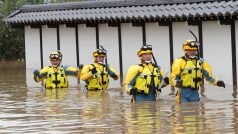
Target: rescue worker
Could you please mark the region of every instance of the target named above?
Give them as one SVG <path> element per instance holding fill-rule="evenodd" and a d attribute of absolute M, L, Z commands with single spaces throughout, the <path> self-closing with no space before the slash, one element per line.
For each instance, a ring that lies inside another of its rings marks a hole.
<path fill-rule="evenodd" d="M 128 94 L 133 96 L 132 97 L 132 102 L 137 101 L 156 101 L 156 97 L 159 92 L 157 92 L 161 89 L 158 89 L 159 86 L 163 79 L 164 79 L 164 86 L 165 86 L 170 83 L 169 82 L 169 78 L 167 77 L 164 78 L 164 74 L 160 66 L 156 65 L 152 63 L 152 46 L 150 45 L 143 45 L 140 49 L 137 54 L 139 58 L 141 61 L 141 63 L 137 65 L 130 66 L 128 70 L 124 84 Z"/>
<path fill-rule="evenodd" d="M 60 88 L 67 88 L 68 86 L 68 81 L 67 76 L 81 77 L 80 76 L 80 72 L 83 66 L 84 65 L 80 65 L 77 69 L 73 67 L 69 66 L 62 66 L 60 65 L 62 60 L 62 55 L 60 51 L 58 51 L 50 54 L 49 58 L 52 65 L 53 66 L 47 66 L 40 70 L 35 70 L 33 73 L 33 77 L 36 82 L 39 82 L 44 80 L 45 79 L 46 79 L 45 86 L 45 88 L 49 89 Z"/>
<path fill-rule="evenodd" d="M 97 90 L 101 91 L 104 90 L 105 92 L 108 87 L 109 82 L 109 78 L 108 76 L 112 77 L 115 81 L 116 80 L 120 77 L 119 76 L 113 67 L 109 65 L 103 63 L 106 55 L 106 51 L 102 49 L 96 49 L 93 53 L 94 63 L 89 65 L 85 65 L 82 70 L 80 78 L 86 82 L 86 86 L 85 86 L 88 91 L 97 91 Z"/>
<path fill-rule="evenodd" d="M 225 83 L 221 80 L 217 79 L 212 73 L 211 68 L 207 61 L 206 62 L 203 58 L 199 58 L 198 47 L 198 42 L 197 42 L 193 40 L 187 40 L 183 45 L 183 49 L 185 54 L 184 56 L 175 60 L 172 66 L 172 71 L 170 75 L 170 81 L 171 85 L 176 87 L 179 88 L 176 94 L 176 98 L 177 102 L 181 103 L 186 102 L 195 102 L 200 100 L 198 90 L 202 83 L 202 78 L 204 77 L 209 83 L 219 87 L 224 87 L 225 89 Z"/>

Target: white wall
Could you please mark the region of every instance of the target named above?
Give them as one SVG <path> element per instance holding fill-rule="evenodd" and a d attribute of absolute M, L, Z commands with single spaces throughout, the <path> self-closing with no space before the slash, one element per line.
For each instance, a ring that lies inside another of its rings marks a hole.
<path fill-rule="evenodd" d="M 235 21 L 235 25 L 236 31 L 235 29 L 236 39 L 236 58 L 237 72 L 238 70 L 238 20 Z M 237 82 L 238 84 L 238 81 Z"/>
<path fill-rule="evenodd" d="M 26 54 L 25 52 L 26 65 L 26 69 L 32 69 L 39 68 L 40 70 L 41 65 L 40 48 L 40 36 L 38 27 L 37 29 L 30 28 L 30 26 L 25 26 L 25 48 Z"/>
<path fill-rule="evenodd" d="M 119 58 L 119 54 L 118 37 L 118 28 L 116 27 L 108 27 L 108 25 L 106 24 L 100 24 L 99 27 L 99 39 L 100 45 L 101 45 L 107 50 L 108 54 L 108 64 L 109 64 L 116 69 L 117 73 L 120 73 Z M 120 80 L 114 81 L 114 80 L 110 78 L 109 88 L 112 87 L 120 87 Z"/>
<path fill-rule="evenodd" d="M 62 53 L 63 56 L 62 61 L 62 65 L 67 66 L 72 66 L 77 68 L 77 64 L 76 49 L 76 43 L 75 32 L 75 28 L 66 28 L 66 25 L 61 25 L 59 26 L 60 30 L 60 49 Z M 69 82 L 69 86 L 77 86 L 78 84 L 78 79 L 74 77 L 68 77 Z"/>
<path fill-rule="evenodd" d="M 219 25 L 217 21 L 206 21 L 208 22 L 203 22 L 203 43 L 204 53 L 204 57 L 208 62 L 211 65 L 214 76 L 215 75 L 219 78 L 225 81 L 226 84 L 232 84 L 232 66 L 231 47 L 231 38 L 230 25 Z"/>
<path fill-rule="evenodd" d="M 47 25 L 43 25 L 42 28 L 42 38 L 43 54 L 43 66 L 47 66 L 51 65 L 49 58 L 49 55 L 53 52 L 57 51 L 57 35 L 56 28 L 48 28 Z"/>
<path fill-rule="evenodd" d="M 142 45 L 143 45 L 142 34 L 142 27 L 133 27 L 131 23 L 122 23 L 121 26 L 122 45 L 123 65 L 123 71 L 124 79 L 129 67 L 129 66 L 137 64 L 141 63 L 140 62 L 139 58 L 137 57 L 137 53 Z"/>
<path fill-rule="evenodd" d="M 196 38 L 200 38 L 198 36 L 198 27 L 196 26 L 187 26 L 186 22 L 174 22 L 173 24 L 172 22 L 173 36 L 173 47 L 174 55 L 174 59 L 176 59 L 184 55 L 184 53 L 182 47 L 183 44 L 186 40 L 191 39 L 195 40 L 194 38 L 187 29 L 186 27 L 187 27 L 198 37 Z"/>
<path fill-rule="evenodd" d="M 170 55 L 169 38 L 169 27 L 167 26 L 159 26 L 158 23 L 146 23 L 146 40 L 147 44 L 149 44 L 153 45 L 153 52 L 158 64 L 160 65 L 165 74 L 166 70 L 170 71 Z"/>
<path fill-rule="evenodd" d="M 92 64 L 94 62 L 93 57 L 93 52 L 96 48 L 96 39 L 95 28 L 93 27 L 86 27 L 86 25 L 84 24 L 79 24 L 78 27 L 79 44 L 79 53 L 80 63 L 83 64 Z"/>
<path fill-rule="evenodd" d="M 32 77 L 34 69 L 40 69 L 41 65 L 40 51 L 40 40 L 39 29 L 33 29 L 29 27 L 31 26 L 25 26 L 25 50 L 26 70 L 26 82 L 28 87 L 37 86 L 38 84 L 34 82 L 33 77 Z"/>

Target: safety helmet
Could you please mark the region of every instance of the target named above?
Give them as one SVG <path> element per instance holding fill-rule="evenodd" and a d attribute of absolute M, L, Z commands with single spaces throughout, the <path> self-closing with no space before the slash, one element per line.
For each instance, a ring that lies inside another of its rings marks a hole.
<path fill-rule="evenodd" d="M 198 48 L 198 42 L 197 42 L 193 40 L 186 40 L 183 44 L 183 48 L 184 52 L 187 50 L 197 50 Z"/>
<path fill-rule="evenodd" d="M 96 49 L 93 53 L 93 57 L 95 61 L 96 59 L 96 57 L 99 56 L 106 56 L 106 51 L 102 49 Z"/>
<path fill-rule="evenodd" d="M 52 52 L 49 57 L 50 60 L 60 60 L 61 62 L 62 58 L 62 55 L 60 51 L 59 50 L 55 52 Z"/>
<path fill-rule="evenodd" d="M 150 45 L 143 45 L 143 47 L 142 45 L 140 49 L 137 53 L 137 56 L 140 57 L 141 57 L 142 54 L 148 53 L 152 54 L 152 46 Z"/>

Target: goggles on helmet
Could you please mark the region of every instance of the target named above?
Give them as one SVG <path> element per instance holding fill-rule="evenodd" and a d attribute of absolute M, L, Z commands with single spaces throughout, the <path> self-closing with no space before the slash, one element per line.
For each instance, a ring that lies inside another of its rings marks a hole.
<path fill-rule="evenodd" d="M 198 48 L 198 42 L 194 41 L 192 41 L 187 44 L 187 45 L 192 48 Z"/>
<path fill-rule="evenodd" d="M 98 49 L 96 52 L 96 53 L 101 54 L 106 54 L 106 51 L 102 49 Z"/>
<path fill-rule="evenodd" d="M 152 52 L 152 45 L 143 45 L 140 50 L 142 51 L 151 50 Z"/>
<path fill-rule="evenodd" d="M 141 57 L 142 54 L 145 54 L 152 53 L 152 46 L 150 45 L 143 45 L 143 47 L 142 45 L 140 49 L 137 53 L 137 56 L 140 57 Z"/>
<path fill-rule="evenodd" d="M 61 59 L 61 55 L 59 54 L 50 54 L 49 58 L 52 59 Z"/>

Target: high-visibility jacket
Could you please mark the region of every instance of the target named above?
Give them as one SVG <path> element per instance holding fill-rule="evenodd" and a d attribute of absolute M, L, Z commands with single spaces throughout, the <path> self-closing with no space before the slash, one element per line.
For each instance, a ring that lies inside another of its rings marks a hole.
<path fill-rule="evenodd" d="M 78 70 L 73 67 L 66 66 L 62 66 L 56 67 L 48 66 L 46 67 L 45 67 L 39 71 L 39 75 L 38 76 L 34 76 L 35 81 L 37 82 L 44 81 L 42 80 L 46 79 L 45 88 L 64 88 L 68 87 L 68 81 L 67 76 L 72 76 L 77 77 L 79 76 L 78 71 Z"/>
<path fill-rule="evenodd" d="M 85 65 L 83 68 L 81 72 L 81 76 L 80 78 L 86 82 L 86 88 L 89 90 L 104 90 L 108 88 L 109 80 L 108 76 L 110 76 L 115 80 L 117 80 L 119 76 L 115 70 L 114 68 L 109 65 L 107 66 L 103 64 L 93 63 L 95 64 Z M 94 68 L 96 68 L 97 72 L 94 74 L 93 75 L 91 70 Z"/>
<path fill-rule="evenodd" d="M 125 88 L 128 92 L 133 88 L 137 90 L 137 93 L 148 94 L 151 89 L 157 89 L 161 82 L 164 76 L 164 74 L 160 67 L 156 67 L 156 66 L 150 63 L 148 64 L 140 64 L 132 66 L 128 69 L 128 70 L 124 84 L 125 84 Z"/>
<path fill-rule="evenodd" d="M 178 80 L 182 80 L 182 88 L 191 88 L 196 89 L 201 85 L 203 76 L 210 84 L 216 85 L 218 80 L 217 79 L 212 73 L 211 68 L 207 61 L 206 61 L 202 58 L 198 59 L 200 60 L 193 59 L 189 59 L 184 56 L 180 58 L 175 60 L 172 66 L 172 71 L 170 75 L 170 82 L 172 86 L 176 86 L 177 79 Z M 196 62 L 197 60 L 197 64 Z"/>

